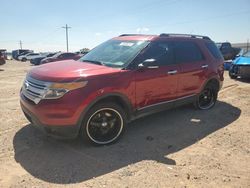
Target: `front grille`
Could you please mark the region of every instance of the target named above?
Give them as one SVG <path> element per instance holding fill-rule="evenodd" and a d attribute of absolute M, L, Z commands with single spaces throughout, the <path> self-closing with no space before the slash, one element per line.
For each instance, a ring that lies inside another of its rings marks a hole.
<path fill-rule="evenodd" d="M 238 66 L 238 73 L 242 75 L 246 75 L 244 76 L 250 75 L 250 66 L 249 65 L 245 66 L 247 65 L 244 66 L 243 64 L 242 66 Z"/>
<path fill-rule="evenodd" d="M 49 82 L 46 82 L 34 79 L 29 76 L 28 76 L 24 82 L 23 85 L 22 90 L 22 94 L 30 100 L 34 102 L 36 104 L 38 104 L 43 97 L 47 89 L 50 84 Z"/>

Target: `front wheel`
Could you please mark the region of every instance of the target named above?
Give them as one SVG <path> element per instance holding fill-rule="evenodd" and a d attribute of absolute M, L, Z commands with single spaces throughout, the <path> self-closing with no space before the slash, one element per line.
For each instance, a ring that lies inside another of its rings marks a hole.
<path fill-rule="evenodd" d="M 236 79 L 237 77 L 237 76 L 232 74 L 230 70 L 229 72 L 229 77 L 232 79 Z"/>
<path fill-rule="evenodd" d="M 212 108 L 215 104 L 217 100 L 218 91 L 212 86 L 214 85 L 207 85 L 199 95 L 196 100 L 195 105 L 196 108 L 202 110 L 206 110 Z"/>
<path fill-rule="evenodd" d="M 82 135 L 85 140 L 94 144 L 100 145 L 104 145 L 112 143 L 118 140 L 122 134 L 125 128 L 126 124 L 126 118 L 124 110 L 118 105 L 114 103 L 100 103 L 102 104 L 98 104 L 91 108 L 84 118 L 83 123 L 81 129 L 81 137 Z"/>

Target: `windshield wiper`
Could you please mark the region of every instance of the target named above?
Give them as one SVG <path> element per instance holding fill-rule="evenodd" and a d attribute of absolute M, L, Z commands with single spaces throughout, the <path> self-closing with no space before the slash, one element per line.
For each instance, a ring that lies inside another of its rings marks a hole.
<path fill-rule="evenodd" d="M 88 62 L 99 65 L 105 65 L 105 64 L 99 61 L 91 60 L 81 60 L 84 62 Z"/>

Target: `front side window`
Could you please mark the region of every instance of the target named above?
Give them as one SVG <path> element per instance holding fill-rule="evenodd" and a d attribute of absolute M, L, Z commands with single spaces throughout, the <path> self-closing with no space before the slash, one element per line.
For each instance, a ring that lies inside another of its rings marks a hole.
<path fill-rule="evenodd" d="M 137 62 L 141 63 L 147 60 L 151 60 L 150 66 L 162 66 L 172 64 L 174 63 L 174 56 L 172 44 L 171 42 L 157 41 L 155 42 L 151 42 L 144 51 L 139 56 Z"/>
<path fill-rule="evenodd" d="M 175 42 L 174 48 L 175 50 L 175 54 L 176 62 L 179 63 L 190 63 L 200 61 L 204 59 L 202 54 L 200 50 L 197 45 L 193 42 L 187 41 L 181 41 L 179 42 Z"/>
<path fill-rule="evenodd" d="M 79 61 L 84 62 L 88 62 L 97 64 L 111 67 L 116 68 L 123 68 L 127 66 L 135 57 L 141 50 L 147 46 L 149 42 L 147 41 L 126 40 L 110 40 L 108 41 L 103 43 L 92 50 L 80 59 Z"/>

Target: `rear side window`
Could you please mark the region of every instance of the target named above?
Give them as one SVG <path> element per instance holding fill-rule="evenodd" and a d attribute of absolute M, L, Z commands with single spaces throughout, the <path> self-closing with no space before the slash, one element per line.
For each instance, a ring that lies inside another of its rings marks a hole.
<path fill-rule="evenodd" d="M 178 63 L 189 63 L 203 60 L 204 59 L 200 49 L 199 48 L 194 42 L 187 41 L 183 41 L 181 42 L 175 42 L 175 48 L 174 46 L 175 52 L 175 56 L 177 64 Z"/>
<path fill-rule="evenodd" d="M 205 43 L 206 46 L 209 51 L 213 56 L 215 59 L 222 59 L 223 58 L 220 51 L 219 50 L 213 42 L 208 42 L 210 43 Z"/>

